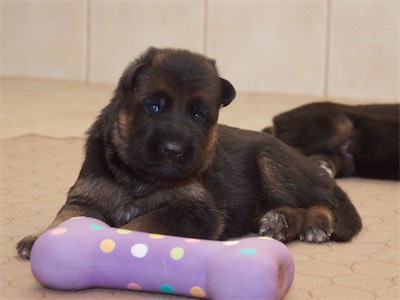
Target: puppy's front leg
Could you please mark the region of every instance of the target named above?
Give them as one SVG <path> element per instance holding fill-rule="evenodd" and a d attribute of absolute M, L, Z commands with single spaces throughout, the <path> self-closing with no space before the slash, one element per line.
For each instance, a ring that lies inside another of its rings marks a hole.
<path fill-rule="evenodd" d="M 50 229 L 54 228 L 63 222 L 71 218 L 81 216 L 91 216 L 99 218 L 99 216 L 95 216 L 92 214 L 88 213 L 87 209 L 81 206 L 73 204 L 65 204 L 61 209 L 52 223 L 42 232 L 36 235 L 30 235 L 25 237 L 18 242 L 16 247 L 18 253 L 21 257 L 25 259 L 29 259 L 30 257 L 31 250 L 37 238 L 44 232 Z"/>
<path fill-rule="evenodd" d="M 269 236 L 280 241 L 285 242 L 289 242 L 298 238 L 304 226 L 306 214 L 306 209 L 300 208 L 285 207 L 281 207 L 274 210 L 269 211 L 261 218 L 260 223 L 259 234 L 262 235 Z"/>
<path fill-rule="evenodd" d="M 259 231 L 260 235 L 265 235 L 274 238 L 283 242 L 289 242 L 298 239 L 308 242 L 320 243 L 330 240 L 334 225 L 334 220 L 330 209 L 321 205 L 315 205 L 307 209 L 290 207 L 282 207 L 268 212 L 261 218 Z"/>
<path fill-rule="evenodd" d="M 217 239 L 221 233 L 223 228 L 221 218 L 218 213 L 203 202 L 199 203 L 187 202 L 183 201 L 177 203 L 165 205 L 157 209 L 140 216 L 136 217 L 121 228 L 138 231 L 161 234 L 178 236 L 205 239 Z"/>

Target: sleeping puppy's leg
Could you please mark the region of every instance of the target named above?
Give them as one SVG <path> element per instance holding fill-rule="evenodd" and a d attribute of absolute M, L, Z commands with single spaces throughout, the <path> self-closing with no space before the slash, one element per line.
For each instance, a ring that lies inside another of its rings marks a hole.
<path fill-rule="evenodd" d="M 329 174 L 331 178 L 342 177 L 348 177 L 355 174 L 355 166 L 353 160 L 343 155 L 338 155 L 321 153 L 319 154 L 315 154 L 308 156 L 310 159 L 316 163 Z"/>
<path fill-rule="evenodd" d="M 331 159 L 325 156 L 321 155 L 312 155 L 308 157 L 328 173 L 331 178 L 335 178 L 338 172 L 337 173 L 338 168 L 337 167 Z"/>
<path fill-rule="evenodd" d="M 328 208 L 320 205 L 316 205 L 307 209 L 288 207 L 282 207 L 268 212 L 261 218 L 259 231 L 260 235 L 265 235 L 274 238 L 283 242 L 289 242 L 298 239 L 308 242 L 316 242 L 316 243 L 328 241 L 333 231 L 333 219 L 332 214 Z"/>

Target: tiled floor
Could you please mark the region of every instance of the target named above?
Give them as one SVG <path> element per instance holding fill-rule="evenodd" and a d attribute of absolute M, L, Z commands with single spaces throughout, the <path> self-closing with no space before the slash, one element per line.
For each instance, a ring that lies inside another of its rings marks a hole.
<path fill-rule="evenodd" d="M 3 79 L 1 83 L 0 197 L 1 216 L 0 223 L 1 248 L 0 265 L 0 299 L 123 299 L 127 298 L 164 299 L 163 295 L 97 289 L 77 292 L 62 292 L 45 289 L 32 277 L 29 262 L 19 259 L 14 249 L 16 242 L 25 235 L 33 233 L 47 225 L 65 200 L 65 194 L 76 178 L 82 161 L 83 137 L 85 131 L 93 121 L 99 110 L 109 101 L 114 87 L 106 85 L 90 85 L 79 83 L 49 82 Z M 344 244 L 332 243 L 313 245 L 295 242 L 288 245 L 294 257 L 296 273 L 293 285 L 286 298 L 295 299 L 400 299 L 400 267 L 399 219 L 400 187 L 398 182 L 352 178 L 339 180 L 339 184 L 350 196 L 363 219 L 364 229 L 352 242 Z M 319 100 L 311 97 L 239 94 L 235 102 L 221 111 L 221 123 L 257 130 L 269 125 L 272 115 L 310 101 Z"/>

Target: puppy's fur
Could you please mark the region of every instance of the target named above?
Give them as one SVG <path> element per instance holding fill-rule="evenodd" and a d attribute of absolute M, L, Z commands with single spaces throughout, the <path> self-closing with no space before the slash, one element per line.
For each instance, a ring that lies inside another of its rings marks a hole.
<path fill-rule="evenodd" d="M 86 149 L 86 157 L 77 181 L 69 191 L 67 201 L 49 228 L 56 226 L 64 220 L 77 216 L 87 216 L 100 219 L 112 226 L 141 231 L 207 239 L 226 239 L 240 236 L 253 232 L 274 237 L 285 242 L 300 239 L 310 242 L 321 242 L 329 240 L 348 241 L 361 230 L 361 219 L 346 195 L 318 166 L 283 143 L 265 133 L 242 130 L 216 124 L 220 107 L 228 105 L 235 96 L 235 90 L 228 81 L 219 77 L 214 61 L 184 50 L 151 48 L 126 69 L 120 80 L 114 97 L 90 129 Z M 17 248 L 22 257 L 28 258 L 36 236 L 28 236 L 19 242 Z"/>
<path fill-rule="evenodd" d="M 351 106 L 328 102 L 319 102 L 305 105 L 273 117 L 274 126 L 263 130 L 271 133 L 281 140 L 317 162 L 330 173 L 332 177 L 341 177 L 356 176 L 383 179 L 399 180 L 399 147 L 400 105 L 396 104 Z"/>

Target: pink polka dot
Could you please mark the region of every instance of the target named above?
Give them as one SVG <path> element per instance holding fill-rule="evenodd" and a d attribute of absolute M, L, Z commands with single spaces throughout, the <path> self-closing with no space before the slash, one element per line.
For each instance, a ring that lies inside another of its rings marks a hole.
<path fill-rule="evenodd" d="M 129 290 L 140 291 L 142 290 L 142 288 L 139 284 L 135 283 L 129 283 L 127 287 Z"/>
<path fill-rule="evenodd" d="M 60 235 L 64 234 L 67 230 L 68 229 L 62 228 L 55 228 L 53 229 L 49 232 L 53 235 Z"/>
<path fill-rule="evenodd" d="M 187 243 L 197 243 L 201 241 L 201 240 L 193 238 L 187 238 L 183 240 Z"/>

